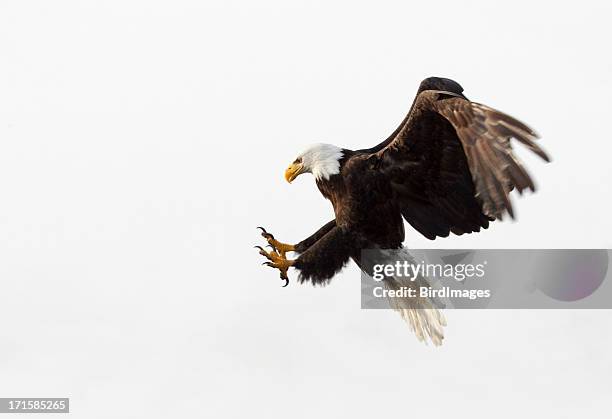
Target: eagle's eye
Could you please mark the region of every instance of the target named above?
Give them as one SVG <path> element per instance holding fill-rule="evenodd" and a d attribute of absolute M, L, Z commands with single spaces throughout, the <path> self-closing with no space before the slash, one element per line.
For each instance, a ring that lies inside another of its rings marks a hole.
<path fill-rule="evenodd" d="M 298 164 L 302 162 L 302 158 L 297 158 L 294 162 L 294 164 Z"/>

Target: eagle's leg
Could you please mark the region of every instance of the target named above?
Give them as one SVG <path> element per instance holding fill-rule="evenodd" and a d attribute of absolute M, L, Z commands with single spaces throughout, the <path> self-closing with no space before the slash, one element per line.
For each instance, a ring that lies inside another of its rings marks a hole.
<path fill-rule="evenodd" d="M 359 239 L 340 227 L 334 226 L 319 238 L 294 260 L 292 265 L 299 273 L 298 282 L 310 281 L 314 284 L 326 284 L 348 262 L 349 258 L 358 255 L 363 246 Z"/>
<path fill-rule="evenodd" d="M 324 225 L 317 231 L 309 237 L 303 240 L 295 245 L 295 251 L 299 253 L 303 253 L 315 244 L 321 239 L 337 225 L 334 219 Z"/>
<path fill-rule="evenodd" d="M 291 244 L 288 244 L 277 241 L 272 234 L 267 232 L 263 227 L 257 227 L 262 230 L 261 235 L 266 239 L 268 243 L 274 250 L 277 253 L 284 259 L 285 259 L 286 252 L 293 251 L 295 250 L 295 246 Z"/>
<path fill-rule="evenodd" d="M 294 262 L 293 260 L 287 260 L 283 253 L 282 255 L 278 253 L 274 250 L 268 252 L 259 246 L 254 246 L 259 249 L 259 253 L 270 261 L 264 263 L 264 265 L 279 269 L 280 273 L 280 278 L 286 281 L 284 286 L 288 286 L 288 277 L 287 272 L 289 267 L 293 266 Z"/>

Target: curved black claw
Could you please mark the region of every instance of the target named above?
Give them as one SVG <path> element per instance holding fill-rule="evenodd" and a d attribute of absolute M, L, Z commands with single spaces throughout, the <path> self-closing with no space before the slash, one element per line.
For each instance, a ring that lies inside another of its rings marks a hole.
<path fill-rule="evenodd" d="M 265 258 L 269 258 L 269 256 L 268 254 L 261 246 L 257 245 L 253 247 L 259 250 L 258 254 L 259 253 L 261 255 L 267 257 Z"/>
<path fill-rule="evenodd" d="M 259 249 L 259 251 L 258 253 L 266 258 L 270 261 L 273 262 L 275 261 L 275 257 L 278 257 L 278 254 L 274 251 L 269 253 L 264 249 L 260 246 L 255 246 L 253 247 Z M 271 262 L 266 262 L 269 263 Z"/>
<path fill-rule="evenodd" d="M 261 232 L 262 237 L 266 238 L 267 239 L 274 239 L 274 236 L 270 233 L 269 233 L 264 229 L 266 228 L 261 227 L 257 227 L 257 228 L 262 230 L 262 234 Z"/>
<path fill-rule="evenodd" d="M 286 270 L 281 270 L 280 274 L 280 278 L 285 281 L 285 284 L 281 286 L 284 287 L 288 286 L 289 282 L 289 279 L 286 273 Z M 274 264 L 276 263 L 271 262 L 267 261 L 269 262 L 263 262 L 262 265 L 268 266 L 270 267 L 279 269 L 278 265 Z"/>

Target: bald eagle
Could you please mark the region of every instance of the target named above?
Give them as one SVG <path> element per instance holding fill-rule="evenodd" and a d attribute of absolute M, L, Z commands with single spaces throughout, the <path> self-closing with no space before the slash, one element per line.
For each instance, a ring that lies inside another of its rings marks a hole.
<path fill-rule="evenodd" d="M 364 271 L 361 259 L 361 249 L 401 249 L 405 234 L 403 220 L 429 239 L 477 232 L 488 227 L 490 222 L 508 215 L 514 219 L 513 209 L 509 196 L 510 191 L 535 190 L 534 182 L 513 153 L 511 139 L 518 141 L 547 162 L 550 158 L 535 142 L 538 136 L 531 128 L 507 114 L 467 99 L 458 83 L 450 79 L 431 77 L 422 82 L 408 114 L 394 132 L 384 141 L 372 148 L 355 151 L 329 144 L 315 144 L 300 154 L 286 170 L 285 177 L 289 183 L 302 173 L 312 173 L 322 195 L 332 203 L 335 217 L 311 236 L 294 245 L 277 241 L 274 236 L 262 228 L 262 234 L 272 248 L 269 252 L 257 246 L 261 254 L 269 260 L 265 264 L 279 270 L 281 278 L 288 284 L 287 270 L 291 267 L 299 271 L 299 281 L 325 285 L 351 258 Z M 286 252 L 296 252 L 300 255 L 294 261 L 286 258 Z"/>

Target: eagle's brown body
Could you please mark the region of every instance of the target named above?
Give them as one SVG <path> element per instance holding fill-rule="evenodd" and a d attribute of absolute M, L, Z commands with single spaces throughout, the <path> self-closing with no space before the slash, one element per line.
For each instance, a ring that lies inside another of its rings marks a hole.
<path fill-rule="evenodd" d="M 374 167 L 374 163 L 366 153 L 356 153 L 345 150 L 345 156 L 341 163 L 341 173 L 331 176 L 329 180 L 318 180 L 317 185 L 323 196 L 331 201 L 334 209 L 336 220 L 336 225 L 347 230 L 359 232 L 363 239 L 382 248 L 399 248 L 404 240 L 404 229 L 399 202 L 394 198 L 394 191 L 386 176 Z"/>

